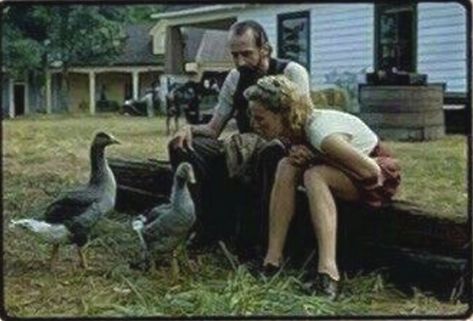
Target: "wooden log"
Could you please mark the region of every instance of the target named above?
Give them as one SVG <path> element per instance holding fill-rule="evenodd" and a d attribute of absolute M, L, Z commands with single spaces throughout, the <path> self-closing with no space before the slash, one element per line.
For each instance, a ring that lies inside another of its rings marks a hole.
<path fill-rule="evenodd" d="M 439 288 L 442 295 L 450 291 L 462 280 L 469 280 L 471 249 L 470 229 L 467 224 L 439 217 L 426 211 L 417 204 L 405 201 L 395 201 L 379 209 L 374 209 L 355 203 L 337 201 L 339 215 L 338 224 L 338 248 L 340 265 L 345 269 L 362 269 L 366 270 L 383 268 L 390 270 L 394 279 L 401 280 L 405 283 L 420 286 L 424 283 Z M 173 175 L 170 163 L 163 161 L 152 160 L 141 161 L 135 160 L 109 159 L 109 163 L 116 177 L 118 185 L 117 203 L 116 209 L 134 214 L 166 201 L 170 193 Z M 297 212 L 289 234 L 287 249 L 288 255 L 305 259 L 316 245 L 309 216 L 307 196 L 301 191 L 297 196 Z M 469 289 L 471 282 L 463 282 L 463 288 Z"/>
<path fill-rule="evenodd" d="M 366 243 L 381 243 L 387 246 L 395 246 L 433 251 L 438 255 L 463 256 L 471 244 L 467 224 L 453 221 L 446 218 L 440 218 L 435 215 L 424 210 L 417 204 L 405 201 L 395 201 L 379 209 L 374 209 L 355 203 L 336 201 L 339 209 L 339 234 L 349 237 L 356 236 L 357 240 Z M 110 158 L 109 163 L 116 177 L 118 185 L 118 209 L 122 206 L 131 209 L 135 206 L 143 208 L 150 207 L 167 199 L 170 193 L 172 182 L 172 169 L 168 162 L 151 159 L 146 161 L 116 159 Z M 299 210 L 307 211 L 307 205 Z M 127 205 L 133 202 L 133 206 Z"/>
<path fill-rule="evenodd" d="M 119 211 L 134 214 L 141 212 L 167 200 L 171 191 L 173 177 L 171 165 L 167 162 L 153 159 L 149 159 L 145 161 L 135 160 L 127 160 L 116 158 L 109 158 L 108 161 L 117 181 L 117 199 L 115 208 Z"/>

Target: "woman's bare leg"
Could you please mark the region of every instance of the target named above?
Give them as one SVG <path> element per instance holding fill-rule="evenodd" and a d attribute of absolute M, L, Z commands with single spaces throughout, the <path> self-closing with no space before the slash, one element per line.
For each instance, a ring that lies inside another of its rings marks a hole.
<path fill-rule="evenodd" d="M 300 169 L 290 164 L 287 158 L 283 158 L 278 165 L 271 194 L 269 213 L 269 237 L 267 253 L 263 265 L 271 264 L 275 266 L 279 266 L 282 259 L 287 232 L 295 210 L 295 196 L 297 179 Z"/>
<path fill-rule="evenodd" d="M 318 272 L 327 274 L 335 280 L 339 280 L 340 277 L 336 261 L 337 216 L 337 212 L 334 198 L 334 194 L 346 200 L 356 200 L 359 196 L 358 191 L 348 176 L 336 168 L 324 165 L 309 168 L 304 174 L 304 184 L 307 190 L 312 221 L 317 241 L 318 253 Z"/>

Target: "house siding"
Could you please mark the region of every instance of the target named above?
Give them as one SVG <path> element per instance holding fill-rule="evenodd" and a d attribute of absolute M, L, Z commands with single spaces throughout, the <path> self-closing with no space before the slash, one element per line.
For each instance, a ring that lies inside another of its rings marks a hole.
<path fill-rule="evenodd" d="M 418 6 L 418 55 L 417 66 L 418 72 L 428 74 L 428 82 L 446 82 L 447 86 L 446 88 L 447 92 L 466 92 L 467 88 L 466 33 L 466 9 L 459 4 L 455 3 L 420 3 Z"/>
<path fill-rule="evenodd" d="M 374 29 L 373 25 L 374 17 L 374 6 L 371 4 L 339 4 L 337 5 L 315 5 L 311 15 L 311 24 L 312 28 L 311 37 L 312 56 L 311 59 L 311 72 L 312 86 L 317 87 L 321 85 L 333 82 L 333 79 L 328 79 L 330 74 L 347 72 L 357 74 L 364 74 L 367 68 L 371 68 L 374 64 Z"/>
<path fill-rule="evenodd" d="M 28 78 L 28 85 L 29 113 L 45 113 L 44 91 L 44 87 L 42 83 L 42 78 L 41 74 L 31 73 Z"/>
<path fill-rule="evenodd" d="M 311 57 L 310 65 L 311 87 L 315 88 L 334 81 L 340 74 L 345 72 L 358 74 L 358 81 L 363 81 L 363 75 L 367 69 L 374 69 L 374 4 L 313 4 L 309 5 L 263 5 L 247 9 L 239 13 L 238 20 L 252 19 L 262 24 L 266 29 L 268 36 L 276 51 L 277 47 L 277 14 L 310 10 L 311 37 L 310 39 Z M 417 72 L 428 74 L 428 80 L 433 83 L 446 82 L 448 92 L 466 92 L 467 88 L 466 33 L 466 9 L 457 3 L 419 3 L 418 9 L 417 27 L 418 31 L 417 46 Z"/>
<path fill-rule="evenodd" d="M 89 86 L 88 74 L 80 74 L 70 73 L 69 77 L 70 87 L 69 94 L 69 98 L 70 110 L 73 112 L 84 112 L 89 110 L 89 92 L 88 94 Z"/>
<path fill-rule="evenodd" d="M 255 20 L 263 25 L 274 48 L 275 53 L 277 49 L 277 14 L 304 11 L 310 11 L 311 36 L 310 41 L 311 54 L 310 65 L 311 87 L 314 88 L 327 83 L 326 75 L 334 71 L 339 72 L 349 72 L 358 73 L 366 68 L 373 66 L 373 54 L 374 32 L 373 28 L 374 10 L 372 4 L 324 4 L 312 5 L 270 5 L 244 10 L 238 16 L 238 21 L 249 19 Z"/>
<path fill-rule="evenodd" d="M 108 101 L 112 101 L 120 105 L 122 105 L 125 99 L 126 91 L 125 93 L 125 88 L 127 83 L 131 90 L 132 75 L 121 73 L 101 73 L 96 76 L 95 98 L 98 102 L 101 98 L 102 86 L 105 90 L 105 97 Z"/>

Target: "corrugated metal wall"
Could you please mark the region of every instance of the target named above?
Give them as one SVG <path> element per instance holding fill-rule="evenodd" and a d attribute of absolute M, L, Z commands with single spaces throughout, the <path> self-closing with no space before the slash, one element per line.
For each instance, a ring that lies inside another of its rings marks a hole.
<path fill-rule="evenodd" d="M 458 92 L 466 92 L 466 78 L 467 74 L 466 53 L 466 9 L 459 4 L 455 3 L 420 3 L 418 6 L 418 55 L 417 68 L 419 72 L 428 74 L 428 78 L 429 82 L 447 82 L 447 91 Z"/>

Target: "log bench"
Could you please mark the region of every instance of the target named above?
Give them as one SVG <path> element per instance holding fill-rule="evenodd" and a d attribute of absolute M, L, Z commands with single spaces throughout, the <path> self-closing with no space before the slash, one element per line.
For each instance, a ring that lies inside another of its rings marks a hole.
<path fill-rule="evenodd" d="M 415 287 L 435 293 L 437 297 L 444 299 L 471 298 L 471 224 L 458 222 L 445 218 L 440 218 L 424 210 L 417 204 L 405 201 L 396 200 L 382 208 L 374 209 L 355 203 L 337 201 L 339 215 L 338 222 L 338 259 L 341 269 L 345 271 L 369 271 L 376 270 L 385 272 L 389 279 L 405 290 L 411 290 Z M 116 209 L 133 215 L 166 201 L 170 194 L 173 176 L 169 162 L 152 159 L 144 160 L 132 160 L 109 158 L 109 164 L 116 177 L 118 187 Z M 297 211 L 303 214 L 295 216 L 291 229 L 298 229 L 296 234 L 289 231 L 287 247 L 291 249 L 290 255 L 297 257 L 306 257 L 316 247 L 308 213 L 308 203 L 303 192 L 297 194 Z"/>

